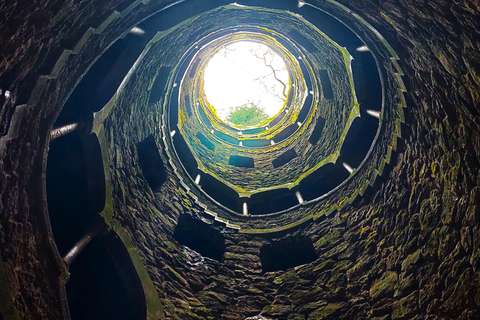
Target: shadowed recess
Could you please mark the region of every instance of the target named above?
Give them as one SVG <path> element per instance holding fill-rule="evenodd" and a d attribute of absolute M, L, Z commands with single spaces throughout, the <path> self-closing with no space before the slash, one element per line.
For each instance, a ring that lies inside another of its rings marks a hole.
<path fill-rule="evenodd" d="M 363 45 L 362 41 L 344 24 L 332 16 L 327 13 L 322 11 L 306 5 L 299 8 L 299 12 L 301 13 L 303 17 L 313 24 L 320 30 L 324 33 L 331 39 L 341 46 L 345 47 L 351 52 L 356 48 Z"/>
<path fill-rule="evenodd" d="M 271 145 L 269 144 L 271 143 L 267 140 L 263 139 L 256 139 L 254 140 L 244 140 L 243 142 L 243 146 L 246 147 L 263 147 Z"/>
<path fill-rule="evenodd" d="M 334 188 L 342 182 L 349 177 L 350 173 L 343 167 L 342 163 L 339 159 L 336 164 L 330 163 L 323 166 L 318 169 L 301 181 L 299 185 L 299 189 L 304 199 L 308 201 L 316 198 L 326 193 Z"/>
<path fill-rule="evenodd" d="M 186 246 L 204 256 L 221 262 L 225 249 L 225 240 L 222 234 L 218 230 L 214 229 L 200 220 L 192 218 L 189 214 L 183 214 L 179 216 L 177 225 L 175 228 L 173 236 L 178 243 Z"/>
<path fill-rule="evenodd" d="M 214 135 L 223 140 L 229 143 L 236 145 L 238 145 L 239 140 L 233 137 L 232 136 L 221 131 L 215 130 Z"/>
<path fill-rule="evenodd" d="M 192 107 L 190 103 L 190 99 L 188 95 L 185 95 L 184 98 L 185 108 L 187 111 L 188 116 L 191 117 L 193 115 L 192 111 Z"/>
<path fill-rule="evenodd" d="M 87 181 L 89 193 L 90 210 L 97 213 L 103 210 L 105 203 L 106 196 L 105 189 L 105 179 L 102 155 L 100 144 L 96 135 L 94 133 L 81 138 L 84 155 L 86 163 L 87 175 Z"/>
<path fill-rule="evenodd" d="M 76 132 L 75 132 L 50 143 L 48 156 L 46 176 L 47 198 L 51 226 L 57 247 L 61 255 L 66 254 L 80 237 L 86 232 L 93 218 L 104 206 L 105 197 L 102 165 L 100 153 L 95 156 L 95 152 L 100 152 L 100 147 L 95 145 L 96 139 L 88 138 L 84 139 Z M 89 150 L 87 155 L 85 149 Z"/>
<path fill-rule="evenodd" d="M 171 72 L 171 68 L 167 67 L 161 67 L 158 72 L 154 82 L 151 88 L 150 87 L 149 105 L 161 100 L 164 96 L 164 92 L 166 84 Z"/>
<path fill-rule="evenodd" d="M 332 86 L 327 70 L 319 70 L 319 74 L 323 93 L 325 99 L 333 99 L 334 97 Z"/>
<path fill-rule="evenodd" d="M 249 202 L 248 201 L 249 214 L 254 215 L 265 214 L 269 213 L 276 212 L 290 208 L 298 204 L 298 201 L 292 192 L 289 189 L 284 188 L 280 189 L 272 190 L 251 195 Z"/>
<path fill-rule="evenodd" d="M 354 59 L 351 64 L 352 68 L 352 73 L 354 81 L 356 95 L 361 108 L 380 111 L 382 104 L 382 87 L 378 69 L 374 58 L 371 52 L 362 52 L 354 51 L 353 55 Z"/>
<path fill-rule="evenodd" d="M 281 240 L 275 241 L 271 241 L 271 243 L 262 246 L 260 252 L 260 256 L 263 272 L 269 272 L 281 270 L 284 270 L 315 261 L 318 257 L 311 240 L 309 237 L 297 235 L 295 236 L 291 236 Z"/>
<path fill-rule="evenodd" d="M 110 319 L 137 320 L 145 319 L 146 309 L 144 300 L 141 295 L 133 296 L 134 291 L 138 293 L 140 284 L 134 279 L 138 278 L 129 259 L 125 260 L 125 256 L 116 256 L 117 261 L 113 260 L 101 239 L 95 238 L 70 266 L 70 277 L 66 286 L 70 315 L 72 320 Z M 120 248 L 112 248 L 113 252 Z"/>
<path fill-rule="evenodd" d="M 290 149 L 272 161 L 272 164 L 274 168 L 280 167 L 286 164 L 298 156 L 295 150 L 294 149 Z"/>
<path fill-rule="evenodd" d="M 182 163 L 190 177 L 195 178 L 197 171 L 198 166 L 197 162 L 195 158 L 191 152 L 183 136 L 178 132 L 178 128 L 176 126 L 175 131 L 178 133 L 174 135 L 173 139 L 173 143 L 178 156 L 182 159 Z"/>
<path fill-rule="evenodd" d="M 288 32 L 289 39 L 290 38 L 291 39 L 301 46 L 308 52 L 312 54 L 316 52 L 317 50 L 316 46 L 312 44 L 312 43 L 307 37 L 295 30 L 292 30 Z"/>
<path fill-rule="evenodd" d="M 312 94 L 308 94 L 308 95 L 303 105 L 299 114 L 298 113 L 297 121 L 299 122 L 303 122 L 306 118 L 312 106 L 313 96 Z"/>
<path fill-rule="evenodd" d="M 140 142 L 136 145 L 139 159 L 139 163 L 142 170 L 144 176 L 147 182 L 150 187 L 154 192 L 158 191 L 163 183 L 166 179 L 166 171 L 162 160 L 154 137 L 151 135 L 145 139 Z"/>
<path fill-rule="evenodd" d="M 56 121 L 56 127 L 66 123 L 83 112 L 88 111 L 96 112 L 103 108 L 108 101 L 113 97 L 119 86 L 142 51 L 148 39 L 134 36 L 128 34 L 125 38 L 117 40 L 95 63 L 88 71 L 79 84 L 72 93 L 62 109 L 62 113 Z"/>
<path fill-rule="evenodd" d="M 178 123 L 178 100 L 179 92 L 178 87 L 177 87 L 172 90 L 171 91 L 169 103 L 169 108 L 168 113 L 169 115 L 170 127 L 176 126 Z"/>
<path fill-rule="evenodd" d="M 324 118 L 318 117 L 316 121 L 315 127 L 309 139 L 310 144 L 314 145 L 315 144 L 318 142 L 322 134 L 325 124 L 326 120 Z"/>
<path fill-rule="evenodd" d="M 204 136 L 201 132 L 197 132 L 196 136 L 199 140 L 205 147 L 211 151 L 214 151 L 215 149 L 215 145 Z"/>
<path fill-rule="evenodd" d="M 254 159 L 250 157 L 237 156 L 233 155 L 234 156 L 230 156 L 229 161 L 229 165 L 232 165 L 237 167 L 250 168 L 254 168 Z"/>
<path fill-rule="evenodd" d="M 241 212 L 242 208 L 242 204 L 240 203 L 240 199 L 238 193 L 233 189 L 209 174 L 202 175 L 201 183 L 201 188 L 215 200 L 228 208 L 237 212 Z"/>
<path fill-rule="evenodd" d="M 259 128 L 255 128 L 243 130 L 243 134 L 247 135 L 252 134 L 257 134 L 263 132 L 265 130 L 264 127 L 257 127 Z"/>
<path fill-rule="evenodd" d="M 199 113 L 200 119 L 203 123 L 204 126 L 209 127 L 211 126 L 211 124 L 210 120 L 205 112 L 205 110 L 203 108 L 199 107 L 197 109 Z M 226 125 L 224 126 L 227 128 L 230 126 Z"/>
<path fill-rule="evenodd" d="M 274 136 L 273 140 L 278 143 L 279 142 L 287 138 L 291 135 L 298 129 L 298 125 L 296 124 L 291 124 L 279 133 L 278 134 Z"/>
<path fill-rule="evenodd" d="M 371 146 L 372 141 L 375 137 L 378 127 L 378 119 L 375 118 L 366 114 L 361 117 L 356 119 L 355 119 L 346 137 L 341 150 L 341 154 L 345 162 L 355 168 L 362 162 Z"/>
<path fill-rule="evenodd" d="M 286 113 L 287 112 L 283 111 L 277 115 L 271 122 L 270 120 L 269 126 L 272 127 L 279 123 L 283 118 L 286 114 Z M 294 95 L 293 94 L 292 91 L 289 96 L 289 97 Z"/>

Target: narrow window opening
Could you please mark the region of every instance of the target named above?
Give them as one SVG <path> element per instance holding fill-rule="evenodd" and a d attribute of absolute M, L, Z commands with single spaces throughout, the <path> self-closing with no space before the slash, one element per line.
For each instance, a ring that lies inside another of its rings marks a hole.
<path fill-rule="evenodd" d="M 276 168 L 280 167 L 288 163 L 295 158 L 298 157 L 298 156 L 295 150 L 294 149 L 290 149 L 278 157 L 274 160 L 272 162 L 273 167 Z"/>
<path fill-rule="evenodd" d="M 237 167 L 250 168 L 254 168 L 254 159 L 250 157 L 234 156 L 230 156 L 229 161 L 229 165 L 232 165 Z"/>
<path fill-rule="evenodd" d="M 103 209 L 105 202 L 105 185 L 101 150 L 95 135 L 87 136 L 81 136 L 77 131 L 51 142 L 49 148 L 46 176 L 47 197 L 51 227 L 59 253 L 63 256 L 69 251 L 88 229 L 96 214 Z"/>
<path fill-rule="evenodd" d="M 311 108 L 313 97 L 310 93 L 307 97 L 297 118 L 297 121 L 302 122 L 304 122 Z"/>
<path fill-rule="evenodd" d="M 255 194 L 250 197 L 249 204 L 249 214 L 254 215 L 266 214 L 280 211 L 285 210 L 294 206 L 298 204 L 298 201 L 295 195 L 288 189 L 283 188 L 281 189 L 271 190 Z"/>
<path fill-rule="evenodd" d="M 66 285 L 66 289 L 71 319 L 77 320 L 90 319 L 144 319 L 146 315 L 146 304 L 143 290 L 130 258 L 124 248 L 119 248 L 117 244 L 107 244 L 98 237 L 91 242 L 71 265 L 69 269 L 70 276 Z"/>
<path fill-rule="evenodd" d="M 276 142 L 279 142 L 287 138 L 293 134 L 298 128 L 298 125 L 295 123 L 290 125 L 283 130 L 281 132 L 274 136 L 273 140 Z"/>
<path fill-rule="evenodd" d="M 260 256 L 263 272 L 269 272 L 281 270 L 284 270 L 315 261 L 318 257 L 310 237 L 297 235 L 298 236 L 293 236 L 277 241 L 273 241 L 269 244 L 262 246 L 260 252 Z"/>
<path fill-rule="evenodd" d="M 222 234 L 217 230 L 199 220 L 193 218 L 189 215 L 183 213 L 179 218 L 173 236 L 178 243 L 186 246 L 204 256 L 221 262 L 225 249 L 225 240 Z"/>
<path fill-rule="evenodd" d="M 173 138 L 173 143 L 178 156 L 180 157 L 183 165 L 188 174 L 193 178 L 195 177 L 197 173 L 198 165 L 196 160 L 189 148 L 183 136 L 179 131 L 178 128 L 174 129 L 178 132 Z"/>
<path fill-rule="evenodd" d="M 331 163 L 323 166 L 318 169 L 301 181 L 299 190 L 306 201 L 312 200 L 328 192 L 337 186 L 342 182 L 349 177 L 350 173 L 348 172 L 340 161 L 336 164 Z"/>
<path fill-rule="evenodd" d="M 153 104 L 159 101 L 164 97 L 164 93 L 165 87 L 167 83 L 168 78 L 171 72 L 171 68 L 163 67 L 161 67 L 156 76 L 152 86 L 150 90 L 149 103 L 149 104 Z"/>
<path fill-rule="evenodd" d="M 189 117 L 192 117 L 193 113 L 192 112 L 192 105 L 191 107 L 190 99 L 188 95 L 185 95 L 184 99 L 185 107 L 186 111 L 187 109 L 187 113 Z"/>
<path fill-rule="evenodd" d="M 203 174 L 202 177 L 201 189 L 219 203 L 224 206 L 239 213 L 243 212 L 242 211 L 242 202 L 237 192 L 224 183 L 217 179 L 213 176 L 209 174 Z"/>
<path fill-rule="evenodd" d="M 236 145 L 238 144 L 239 140 L 221 131 L 214 131 L 215 136 L 216 136 L 221 139 L 229 143 Z"/>
<path fill-rule="evenodd" d="M 315 144 L 318 142 L 322 134 L 325 124 L 325 119 L 320 117 L 318 117 L 316 122 L 315 127 L 309 139 L 310 144 L 314 145 Z"/>
<path fill-rule="evenodd" d="M 270 143 L 268 140 L 262 139 L 258 139 L 254 140 L 245 140 L 243 141 L 243 145 L 246 147 L 264 147 L 270 145 Z"/>
<path fill-rule="evenodd" d="M 320 70 L 319 73 L 321 83 L 323 94 L 325 99 L 333 99 L 334 97 L 332 86 L 330 79 L 326 70 Z"/>
<path fill-rule="evenodd" d="M 291 30 L 288 34 L 290 39 L 293 39 L 308 52 L 313 53 L 317 51 L 316 47 L 309 39 L 299 32 L 295 30 Z"/>
<path fill-rule="evenodd" d="M 211 151 L 214 151 L 215 149 L 215 145 L 210 141 L 200 132 L 198 132 L 196 136 L 205 147 Z"/>
<path fill-rule="evenodd" d="M 164 164 L 162 160 L 156 143 L 152 134 L 145 139 L 136 145 L 139 159 L 139 163 L 142 170 L 144 176 L 147 182 L 151 189 L 155 192 L 159 190 L 161 186 L 166 180 L 166 172 Z"/>

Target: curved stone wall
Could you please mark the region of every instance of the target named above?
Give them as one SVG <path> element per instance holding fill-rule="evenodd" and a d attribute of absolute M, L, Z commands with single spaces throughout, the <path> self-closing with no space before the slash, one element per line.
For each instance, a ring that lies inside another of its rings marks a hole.
<path fill-rule="evenodd" d="M 154 113 L 143 113 L 142 117 L 132 117 L 149 105 L 148 96 L 129 97 L 127 93 L 136 87 L 145 90 L 141 74 L 130 79 L 115 100 L 120 104 L 97 113 L 94 128 L 103 148 L 108 195 L 103 217 L 137 259 L 130 255 L 143 282 L 144 295 L 158 297 L 165 313 L 151 313 L 154 298 L 147 299 L 147 317 L 173 319 L 244 319 L 251 317 L 274 319 L 475 319 L 480 316 L 480 191 L 479 78 L 479 7 L 475 1 L 358 1 L 340 0 L 342 4 L 376 28 L 397 53 L 405 87 L 405 101 L 395 101 L 402 107 L 406 104 L 404 124 L 396 123 L 393 131 L 401 133 L 402 141 L 378 169 L 383 175 L 376 178 L 361 196 L 345 202 L 343 192 L 326 207 L 305 206 L 291 211 L 294 216 L 303 210 L 308 218 L 303 220 L 286 215 L 274 222 L 283 227 L 296 220 L 296 228 L 275 228 L 270 218 L 230 221 L 228 214 L 210 200 L 194 194 L 169 161 L 162 140 L 161 119 Z M 1 110 L 0 117 L 0 258 L 0 316 L 9 319 L 68 319 L 67 299 L 64 288 L 68 272 L 58 252 L 50 230 L 45 190 L 45 173 L 50 131 L 67 98 L 90 66 L 116 40 L 141 21 L 170 4 L 160 1 L 47 2 L 16 1 L 16 5 L 0 5 L 3 59 L 0 63 Z M 154 135 L 159 153 L 165 165 L 166 179 L 152 192 L 139 162 L 137 145 Z M 191 244 L 176 235 L 177 222 L 198 239 L 213 229 L 212 239 L 223 239 L 223 255 L 220 260 L 205 247 L 197 249 L 203 256 L 180 243 Z M 176 5 L 198 11 L 199 3 L 187 1 Z M 282 3 L 283 9 L 302 10 L 296 3 Z M 297 266 L 279 265 L 281 259 L 297 262 Z M 313 5 L 328 5 L 330 1 L 307 1 Z M 272 264 L 288 270 L 273 270 Z M 207 229 L 194 225 L 200 220 Z M 187 215 L 196 219 L 178 219 Z"/>

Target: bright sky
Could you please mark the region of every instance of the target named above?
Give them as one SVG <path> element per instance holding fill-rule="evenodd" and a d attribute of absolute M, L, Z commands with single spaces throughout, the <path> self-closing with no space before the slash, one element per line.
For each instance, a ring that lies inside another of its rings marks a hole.
<path fill-rule="evenodd" d="M 289 88 L 289 77 L 284 60 L 265 45 L 256 42 L 246 41 L 238 41 L 221 48 L 211 59 L 208 63 L 204 75 L 204 90 L 208 101 L 216 110 L 218 118 L 225 120 L 230 110 L 236 107 L 247 104 L 255 104 L 271 117 L 279 113 L 284 103 L 285 95 Z M 276 76 L 279 80 L 275 79 L 273 68 Z M 287 86 L 285 92 L 283 83 Z"/>

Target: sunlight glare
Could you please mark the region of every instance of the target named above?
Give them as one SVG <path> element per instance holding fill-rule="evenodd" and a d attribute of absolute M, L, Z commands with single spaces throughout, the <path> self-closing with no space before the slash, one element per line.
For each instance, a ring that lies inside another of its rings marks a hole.
<path fill-rule="evenodd" d="M 227 117 L 231 111 L 240 106 L 256 106 L 262 109 L 271 118 L 278 114 L 284 106 L 290 86 L 289 75 L 284 60 L 266 45 L 257 42 L 247 41 L 238 41 L 223 47 L 210 59 L 204 73 L 204 92 L 209 103 L 215 108 L 217 115 L 222 121 L 226 121 Z"/>

